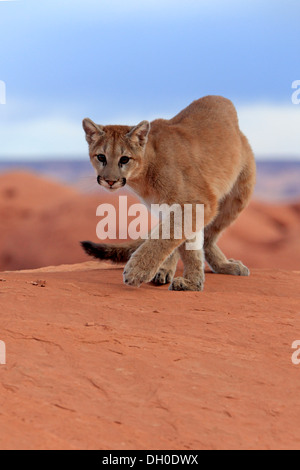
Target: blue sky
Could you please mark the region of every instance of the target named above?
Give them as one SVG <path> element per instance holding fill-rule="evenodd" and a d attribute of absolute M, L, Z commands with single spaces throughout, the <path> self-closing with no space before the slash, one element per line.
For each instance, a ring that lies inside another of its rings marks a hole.
<path fill-rule="evenodd" d="M 6 104 L 0 104 L 0 159 L 21 158 L 42 159 L 49 156 L 74 158 L 87 153 L 80 120 L 87 116 L 100 123 L 121 123 L 134 124 L 144 119 L 171 117 L 195 99 L 208 94 L 221 94 L 233 100 L 239 111 L 242 130 L 248 135 L 257 155 L 263 157 L 300 157 L 300 107 L 292 104 L 292 81 L 300 80 L 299 59 L 300 36 L 299 32 L 300 0 L 184 0 L 126 0 L 42 0 L 0 1 L 0 80 L 6 83 Z"/>

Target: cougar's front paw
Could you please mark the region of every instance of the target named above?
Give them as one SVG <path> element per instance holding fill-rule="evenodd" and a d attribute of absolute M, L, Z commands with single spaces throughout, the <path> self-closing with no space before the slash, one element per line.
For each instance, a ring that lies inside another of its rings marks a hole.
<path fill-rule="evenodd" d="M 189 280 L 182 277 L 179 277 L 174 279 L 169 289 L 169 290 L 176 291 L 203 291 L 204 287 L 204 279 L 201 279 Z"/>
<path fill-rule="evenodd" d="M 143 283 L 147 283 L 151 282 L 157 271 L 157 267 L 151 267 L 149 262 L 148 266 L 144 260 L 139 261 L 139 257 L 133 257 L 129 261 L 125 267 L 123 275 L 124 283 L 129 286 L 138 287 Z"/>

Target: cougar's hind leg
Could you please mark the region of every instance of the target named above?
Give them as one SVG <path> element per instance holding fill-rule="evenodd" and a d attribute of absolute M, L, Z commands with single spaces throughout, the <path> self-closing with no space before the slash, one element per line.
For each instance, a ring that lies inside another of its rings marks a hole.
<path fill-rule="evenodd" d="M 240 261 L 236 261 L 232 259 L 228 259 L 217 245 L 218 239 L 223 230 L 233 223 L 239 215 L 245 208 L 248 204 L 252 195 L 255 183 L 255 163 L 253 155 L 249 154 L 249 162 L 239 176 L 237 182 L 232 190 L 220 204 L 218 215 L 210 225 L 205 228 L 205 239 L 204 243 L 205 257 L 208 264 L 215 273 L 242 276 L 249 276 L 250 272 L 248 268 Z M 250 152 L 251 150 L 249 145 Z"/>
<path fill-rule="evenodd" d="M 171 283 L 175 275 L 179 258 L 180 257 L 178 249 L 177 249 L 169 256 L 160 268 L 153 280 L 152 282 L 157 285 L 163 285 Z"/>

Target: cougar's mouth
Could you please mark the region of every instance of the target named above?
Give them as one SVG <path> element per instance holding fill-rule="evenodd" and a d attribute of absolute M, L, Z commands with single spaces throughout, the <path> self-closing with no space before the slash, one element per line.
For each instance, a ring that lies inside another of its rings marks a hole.
<path fill-rule="evenodd" d="M 97 179 L 98 184 L 106 189 L 110 191 L 115 191 L 125 186 L 127 182 L 125 177 L 119 180 L 107 180 L 100 176 L 98 176 Z"/>

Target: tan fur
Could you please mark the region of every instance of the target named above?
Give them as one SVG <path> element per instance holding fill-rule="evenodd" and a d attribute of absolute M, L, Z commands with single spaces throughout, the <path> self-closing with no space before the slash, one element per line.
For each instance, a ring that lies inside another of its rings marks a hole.
<path fill-rule="evenodd" d="M 128 261 L 124 271 L 124 282 L 135 287 L 152 280 L 157 284 L 172 282 L 180 254 L 185 266 L 183 278 L 173 279 L 170 290 L 202 290 L 204 283 L 204 257 L 214 272 L 224 274 L 249 275 L 249 270 L 240 261 L 228 260 L 217 245 L 217 241 L 222 231 L 232 223 L 249 202 L 255 183 L 256 168 L 253 153 L 247 139 L 240 130 L 236 110 L 229 100 L 216 96 L 209 96 L 194 102 L 171 120 L 157 120 L 151 123 L 145 121 L 133 128 L 126 126 L 98 126 L 87 118 L 83 123 L 89 145 L 90 157 L 97 174 L 99 184 L 112 191 L 121 187 L 126 183 L 146 204 L 205 204 L 205 236 L 204 251 L 185 251 L 185 239 L 155 240 L 140 241 L 125 246 L 83 243 L 85 250 L 91 255 L 101 259 L 110 259 L 114 261 Z M 100 154 L 106 155 L 106 164 L 99 163 L 96 156 Z M 121 156 L 127 156 L 131 160 L 125 165 L 119 165 Z"/>

